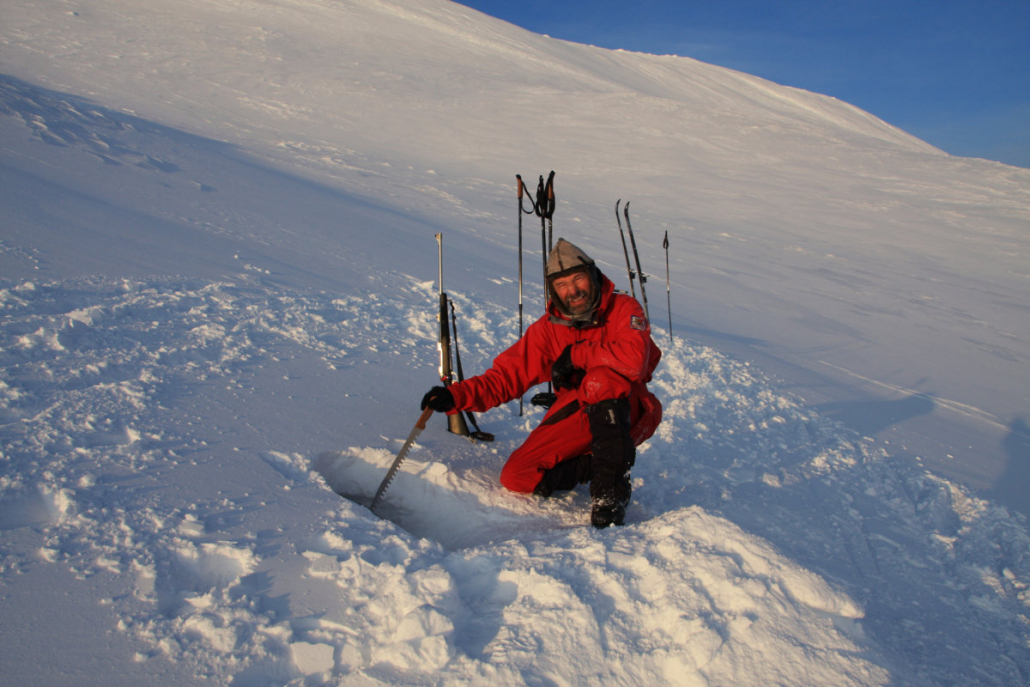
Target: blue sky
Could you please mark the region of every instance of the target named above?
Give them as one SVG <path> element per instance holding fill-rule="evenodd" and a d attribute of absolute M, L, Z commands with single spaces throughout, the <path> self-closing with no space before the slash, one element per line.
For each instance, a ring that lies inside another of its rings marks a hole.
<path fill-rule="evenodd" d="M 461 0 L 463 4 L 538 33 L 592 45 L 661 54 L 682 55 L 764 77 L 776 82 L 834 96 L 859 107 L 952 154 L 986 158 L 1030 168 L 1030 0 L 704 0 Z"/>

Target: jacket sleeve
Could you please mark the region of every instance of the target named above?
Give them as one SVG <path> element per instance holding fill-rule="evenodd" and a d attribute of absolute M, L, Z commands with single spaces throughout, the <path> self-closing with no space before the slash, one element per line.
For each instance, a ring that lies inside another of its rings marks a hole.
<path fill-rule="evenodd" d="M 453 384 L 449 387 L 455 400 L 455 409 L 483 412 L 521 396 L 530 388 L 550 379 L 550 370 L 553 358 L 544 320 L 546 316 L 531 325 L 517 342 L 495 358 L 491 367 L 481 374 Z"/>
<path fill-rule="evenodd" d="M 651 360 L 657 350 L 652 341 L 649 324 L 638 301 L 627 296 L 621 296 L 616 299 L 604 325 L 604 335 L 597 339 L 581 340 L 573 346 L 571 354 L 572 363 L 577 367 L 586 370 L 596 367 L 606 367 L 616 372 L 630 381 L 647 383 L 658 360 Z"/>

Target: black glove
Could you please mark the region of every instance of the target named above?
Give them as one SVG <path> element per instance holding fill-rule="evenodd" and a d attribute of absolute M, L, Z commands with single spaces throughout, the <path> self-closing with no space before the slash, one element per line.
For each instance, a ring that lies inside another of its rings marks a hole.
<path fill-rule="evenodd" d="M 583 370 L 574 366 L 571 360 L 571 354 L 572 344 L 570 344 L 562 352 L 552 366 L 552 384 L 557 389 L 567 388 L 574 389 L 578 387 L 583 378 L 584 374 Z"/>
<path fill-rule="evenodd" d="M 424 410 L 428 407 L 435 411 L 445 413 L 455 409 L 455 402 L 452 393 L 445 386 L 438 386 L 432 388 L 423 398 L 421 404 L 421 409 Z"/>

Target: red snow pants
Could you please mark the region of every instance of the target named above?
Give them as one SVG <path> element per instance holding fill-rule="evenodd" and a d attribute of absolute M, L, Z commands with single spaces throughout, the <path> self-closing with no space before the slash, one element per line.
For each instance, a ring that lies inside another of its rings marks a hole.
<path fill-rule="evenodd" d="M 661 403 L 643 384 L 633 383 L 608 368 L 595 368 L 588 371 L 577 390 L 563 394 L 557 403 L 550 408 L 539 426 L 532 431 L 524 443 L 512 453 L 501 471 L 500 482 L 509 491 L 531 494 L 542 478 L 543 472 L 568 459 L 590 453 L 591 433 L 584 407 L 611 398 L 629 397 L 631 413 L 631 435 L 635 445 L 639 445 L 652 436 L 661 421 Z M 600 389 L 605 389 L 605 397 L 598 397 Z"/>

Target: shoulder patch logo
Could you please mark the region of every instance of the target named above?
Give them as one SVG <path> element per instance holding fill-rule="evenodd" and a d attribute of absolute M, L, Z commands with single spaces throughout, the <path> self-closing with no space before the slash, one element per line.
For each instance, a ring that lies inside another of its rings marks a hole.
<path fill-rule="evenodd" d="M 647 329 L 647 322 L 645 318 L 641 316 L 632 316 L 630 324 L 631 328 L 636 330 L 640 330 L 642 331 Z"/>

